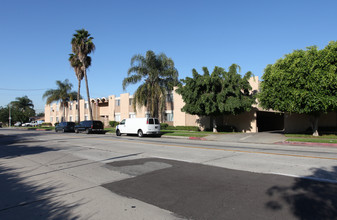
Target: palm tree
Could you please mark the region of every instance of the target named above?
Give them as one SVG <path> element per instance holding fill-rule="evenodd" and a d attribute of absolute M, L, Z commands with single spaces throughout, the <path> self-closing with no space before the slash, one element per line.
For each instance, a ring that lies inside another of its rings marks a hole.
<path fill-rule="evenodd" d="M 88 82 L 86 70 L 91 64 L 91 58 L 87 55 L 89 54 L 95 50 L 95 46 L 93 42 L 92 43 L 93 37 L 90 37 L 90 34 L 84 29 L 80 29 L 82 30 L 76 30 L 76 32 L 73 36 L 72 40 L 71 41 L 72 47 L 72 51 L 78 58 L 82 66 L 82 69 L 86 84 L 87 96 L 89 104 L 89 109 L 90 117 L 91 121 L 93 119 L 92 110 L 90 103 L 90 98 Z"/>
<path fill-rule="evenodd" d="M 76 122 L 79 122 L 80 120 L 80 105 L 79 100 L 80 102 L 80 94 L 81 82 L 84 76 L 84 70 L 83 72 L 82 64 L 79 59 L 77 55 L 73 54 L 69 54 L 69 61 L 72 67 L 74 68 L 75 74 L 78 80 L 78 84 L 77 101 L 78 101 L 77 112 L 78 117 L 76 118 Z M 90 58 L 90 65 L 91 63 L 91 58 L 89 57 L 87 57 L 88 59 Z"/>
<path fill-rule="evenodd" d="M 19 109 L 23 111 L 27 110 L 29 108 L 34 108 L 34 106 L 32 100 L 29 99 L 28 96 L 25 96 L 21 97 L 16 97 L 16 101 L 12 101 L 11 104 L 13 106 L 18 108 Z"/>
<path fill-rule="evenodd" d="M 22 97 L 16 97 L 16 101 L 12 101 L 9 106 L 9 108 L 13 108 L 14 110 L 12 114 L 12 115 L 15 120 L 19 120 L 21 122 L 27 122 L 29 118 L 30 117 L 35 115 L 35 110 L 33 109 L 34 107 L 32 100 L 29 99 L 28 96 L 24 96 Z"/>
<path fill-rule="evenodd" d="M 132 57 L 131 62 L 131 66 L 128 71 L 128 77 L 124 78 L 123 83 L 123 90 L 130 84 L 142 83 L 138 88 L 134 94 L 133 104 L 136 112 L 136 105 L 141 106 L 146 106 L 152 117 L 158 117 L 160 113 L 162 117 L 165 109 L 166 103 L 166 98 L 167 94 L 171 92 L 174 86 L 178 85 L 178 72 L 174 65 L 173 59 L 169 58 L 163 53 L 156 55 L 153 51 L 148 50 L 145 57 L 139 54 Z"/>
<path fill-rule="evenodd" d="M 50 89 L 46 91 L 43 95 L 43 98 L 47 98 L 46 104 L 51 104 L 52 102 L 59 101 L 63 109 L 62 117 L 61 118 L 61 122 L 65 121 L 64 120 L 65 112 L 65 107 L 67 102 L 70 101 L 75 100 L 77 96 L 77 92 L 71 91 L 73 85 L 71 83 L 70 84 L 68 79 L 66 79 L 66 80 L 62 82 L 58 80 L 56 83 L 58 87 L 57 89 Z"/>

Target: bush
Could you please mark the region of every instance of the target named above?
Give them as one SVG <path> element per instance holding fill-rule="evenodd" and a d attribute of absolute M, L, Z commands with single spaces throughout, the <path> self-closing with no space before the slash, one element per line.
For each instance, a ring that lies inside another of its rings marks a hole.
<path fill-rule="evenodd" d="M 195 131 L 199 131 L 199 127 L 197 126 L 169 126 L 165 129 L 170 130 L 180 130 Z"/>
<path fill-rule="evenodd" d="M 221 126 L 217 126 L 217 131 L 220 132 L 237 132 L 237 131 L 236 127 L 229 125 L 219 125 Z"/>
<path fill-rule="evenodd" d="M 166 123 L 160 123 L 161 129 L 166 130 L 167 129 L 169 125 Z"/>
<path fill-rule="evenodd" d="M 52 124 L 51 123 L 47 123 L 45 122 L 41 124 L 41 126 L 46 127 L 52 127 Z"/>
<path fill-rule="evenodd" d="M 109 121 L 109 125 L 114 128 L 115 127 L 120 124 L 118 123 L 120 122 L 114 121 Z"/>

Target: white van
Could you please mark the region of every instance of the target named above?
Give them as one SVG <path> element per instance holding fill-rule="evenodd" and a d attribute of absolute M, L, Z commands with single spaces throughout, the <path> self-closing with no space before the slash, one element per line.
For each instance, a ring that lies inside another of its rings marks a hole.
<path fill-rule="evenodd" d="M 116 126 L 116 134 L 117 136 L 121 136 L 121 134 L 136 134 L 140 137 L 142 137 L 145 135 L 153 135 L 160 136 L 160 124 L 158 119 L 156 118 L 130 118 L 126 119 L 123 119 L 120 123 L 120 124 Z"/>

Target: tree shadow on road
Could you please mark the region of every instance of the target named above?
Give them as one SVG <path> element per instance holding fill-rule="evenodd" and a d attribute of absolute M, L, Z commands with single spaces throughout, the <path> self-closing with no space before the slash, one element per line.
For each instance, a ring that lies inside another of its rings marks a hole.
<path fill-rule="evenodd" d="M 56 197 L 59 188 L 64 187 L 62 180 L 56 181 L 54 180 L 42 179 L 44 183 L 41 183 L 41 180 L 23 176 L 27 173 L 27 169 L 23 165 L 20 169 L 12 167 L 8 164 L 15 164 L 16 157 L 31 155 L 35 155 L 54 150 L 54 149 L 41 146 L 41 142 L 36 139 L 32 139 L 32 136 L 38 136 L 38 133 L 30 134 L 8 135 L 1 135 L 0 138 L 0 219 L 32 219 L 36 220 L 49 219 L 77 219 L 80 217 L 71 213 L 72 209 L 84 202 L 80 201 L 70 202 L 66 204 L 61 197 Z"/>
<path fill-rule="evenodd" d="M 71 214 L 71 210 L 77 206 L 78 206 L 78 202 L 71 204 L 66 204 L 58 199 L 50 199 L 57 188 L 51 187 L 39 187 L 35 183 L 27 181 L 23 178 L 19 177 L 15 170 L 7 167 L 3 164 L 0 164 L 0 219 L 33 219 L 37 220 L 42 219 L 77 219 L 80 217 Z"/>
<path fill-rule="evenodd" d="M 273 199 L 266 203 L 266 207 L 272 210 L 277 211 L 289 208 L 295 217 L 306 220 L 313 219 L 317 220 L 324 219 L 337 219 L 337 183 L 333 181 L 322 181 L 322 179 L 327 180 L 336 180 L 337 172 L 337 166 L 336 166 L 329 170 L 323 168 L 319 169 L 313 169 L 313 174 L 303 178 L 296 178 L 291 186 L 274 186 L 268 189 L 267 194 Z"/>
<path fill-rule="evenodd" d="M 32 137 L 36 137 L 42 134 L 36 133 L 24 133 L 26 134 L 5 135 L 1 135 L 0 138 L 0 160 L 1 158 L 5 158 L 7 159 L 21 156 L 38 154 L 41 153 L 49 151 L 53 151 L 54 149 L 41 146 L 36 146 L 45 141 L 36 139 L 32 139 Z M 27 145 L 29 144 L 33 146 L 31 146 Z"/>

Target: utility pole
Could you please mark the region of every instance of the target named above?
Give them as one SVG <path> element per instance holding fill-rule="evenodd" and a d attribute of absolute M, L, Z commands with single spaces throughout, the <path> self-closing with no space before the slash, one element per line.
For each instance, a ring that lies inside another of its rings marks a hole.
<path fill-rule="evenodd" d="M 8 105 L 9 111 L 9 127 L 11 127 L 11 108 L 10 104 Z"/>

